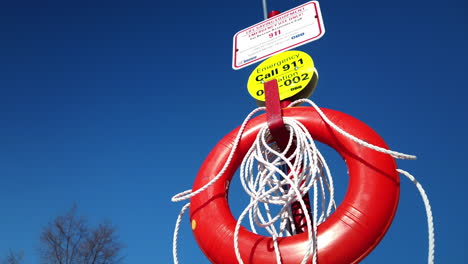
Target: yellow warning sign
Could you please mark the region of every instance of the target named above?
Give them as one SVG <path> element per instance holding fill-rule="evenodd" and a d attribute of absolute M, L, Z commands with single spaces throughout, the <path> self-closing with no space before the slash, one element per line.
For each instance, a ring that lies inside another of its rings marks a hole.
<path fill-rule="evenodd" d="M 247 88 L 252 97 L 260 101 L 265 101 L 264 83 L 277 78 L 280 100 L 281 100 L 291 97 L 303 90 L 311 80 L 314 73 L 314 64 L 312 58 L 307 53 L 292 50 L 280 53 L 264 61 L 255 68 L 248 79 Z"/>

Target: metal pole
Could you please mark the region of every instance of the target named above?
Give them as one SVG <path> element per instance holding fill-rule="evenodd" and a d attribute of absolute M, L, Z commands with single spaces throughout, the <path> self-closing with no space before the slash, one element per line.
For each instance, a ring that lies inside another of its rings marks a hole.
<path fill-rule="evenodd" d="M 266 0 L 262 0 L 263 8 L 264 19 L 266 20 L 268 17 L 267 1 Z"/>

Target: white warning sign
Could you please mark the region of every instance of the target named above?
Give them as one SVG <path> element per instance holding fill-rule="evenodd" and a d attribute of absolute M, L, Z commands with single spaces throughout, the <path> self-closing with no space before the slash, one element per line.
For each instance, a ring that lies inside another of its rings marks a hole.
<path fill-rule="evenodd" d="M 320 38 L 325 32 L 325 31 L 318 1 L 311 1 L 275 16 L 236 33 L 233 39 L 233 60 L 232 67 L 236 70 L 267 58 L 277 53 L 297 47 Z"/>

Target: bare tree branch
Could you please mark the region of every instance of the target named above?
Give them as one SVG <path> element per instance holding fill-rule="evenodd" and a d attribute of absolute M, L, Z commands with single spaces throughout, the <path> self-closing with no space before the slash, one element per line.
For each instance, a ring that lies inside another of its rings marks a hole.
<path fill-rule="evenodd" d="M 5 260 L 0 261 L 1 264 L 22 264 L 23 262 L 24 252 L 22 251 L 16 252 L 10 249 L 5 258 L 3 259 Z"/>
<path fill-rule="evenodd" d="M 120 255 L 124 245 L 119 240 L 116 234 L 116 228 L 108 222 L 99 224 L 96 228 L 90 228 L 83 217 L 77 217 L 77 206 L 73 206 L 71 210 L 64 215 L 56 217 L 53 222 L 48 224 L 43 230 L 40 237 L 40 245 L 41 263 L 46 264 L 114 264 L 121 263 L 123 258 Z"/>

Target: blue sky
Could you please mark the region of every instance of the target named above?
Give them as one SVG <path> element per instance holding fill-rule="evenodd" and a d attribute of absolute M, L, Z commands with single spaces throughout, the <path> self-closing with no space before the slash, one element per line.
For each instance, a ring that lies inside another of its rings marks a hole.
<path fill-rule="evenodd" d="M 126 246 L 126 263 L 172 263 L 172 228 L 182 204 L 172 204 L 170 199 L 175 193 L 189 189 L 204 158 L 217 141 L 239 124 L 255 105 L 245 86 L 253 66 L 237 71 L 231 69 L 232 37 L 236 32 L 262 20 L 261 1 L 135 1 L 1 1 L 0 6 L 0 220 L 0 256 L 9 249 L 24 250 L 26 263 L 39 263 L 36 249 L 41 228 L 76 202 L 83 215 L 93 222 L 109 219 L 119 228 L 119 235 Z M 468 58 L 468 4 L 463 0 L 435 1 L 412 0 L 400 2 L 334 0 L 320 2 L 327 33 L 319 40 L 298 48 L 312 56 L 320 73 L 320 80 L 312 99 L 321 106 L 345 112 L 367 123 L 381 135 L 392 149 L 418 155 L 418 161 L 398 161 L 399 166 L 413 173 L 425 187 L 433 206 L 436 231 L 436 263 L 467 263 L 467 227 L 465 166 L 467 123 L 466 62 Z M 402 179 L 400 205 L 394 221 L 385 238 L 363 263 L 425 263 L 427 256 L 427 230 L 423 205 L 415 188 L 409 181 Z M 179 256 L 182 263 L 208 263 L 198 248 L 185 217 L 181 231 Z M 330 157 L 341 198 L 347 181 L 343 162 L 330 152 Z M 270 0 L 270 8 L 284 11 L 306 2 Z M 242 199 L 231 198 L 234 214 L 238 215 Z"/>

